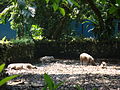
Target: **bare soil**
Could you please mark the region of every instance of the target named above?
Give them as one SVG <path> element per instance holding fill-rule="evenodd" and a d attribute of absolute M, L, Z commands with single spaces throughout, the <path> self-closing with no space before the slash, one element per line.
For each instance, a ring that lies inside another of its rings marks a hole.
<path fill-rule="evenodd" d="M 51 76 L 51 77 L 54 81 L 56 84 L 62 81 L 64 82 L 64 84 L 60 86 L 57 90 L 78 90 L 76 87 L 76 85 L 78 85 L 86 90 L 93 90 L 91 89 L 96 88 L 99 90 L 120 90 L 120 68 L 119 63 L 113 64 L 107 62 L 107 66 L 106 68 L 102 68 L 97 62 L 97 66 L 93 66 L 89 65 L 90 66 L 82 65 L 80 64 L 79 60 L 68 60 L 54 59 L 56 60 L 49 61 L 45 61 L 41 63 L 34 64 L 37 68 L 38 69 L 22 70 L 9 70 L 5 73 L 7 73 L 10 75 L 16 74 L 20 74 L 21 76 L 8 82 L 7 85 L 8 85 L 7 90 L 41 90 L 44 86 L 45 85 L 44 81 L 43 74 L 46 73 Z M 98 61 L 102 61 L 105 59 L 102 59 Z"/>

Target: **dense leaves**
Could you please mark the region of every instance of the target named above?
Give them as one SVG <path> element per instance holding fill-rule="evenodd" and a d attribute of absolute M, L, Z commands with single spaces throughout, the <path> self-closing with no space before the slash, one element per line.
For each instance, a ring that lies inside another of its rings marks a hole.
<path fill-rule="evenodd" d="M 6 1 L 10 3 L 8 5 L 0 14 L 0 23 L 5 23 L 8 19 L 10 22 L 12 30 L 13 29 L 18 31 L 18 37 L 21 37 L 25 35 L 27 31 L 28 34 L 29 32 L 29 30 L 28 30 L 31 26 L 32 19 L 35 15 L 35 11 L 36 7 L 33 1 L 35 0 L 12 0 L 8 1 L 10 0 Z"/>
<path fill-rule="evenodd" d="M 81 22 L 85 19 L 87 19 L 93 22 L 93 24 L 95 27 L 93 30 L 93 31 L 98 38 L 108 39 L 112 36 L 113 32 L 113 22 L 112 24 L 113 19 L 119 19 L 120 17 L 119 13 L 120 11 L 120 1 L 118 0 L 112 1 L 114 0 L 39 0 L 7 0 L 6 2 L 2 1 L 2 3 L 6 3 L 6 7 L 0 14 L 0 23 L 6 23 L 6 20 L 9 20 L 12 28 L 17 30 L 18 32 L 18 37 L 20 37 L 28 35 L 28 36 L 31 35 L 30 30 L 32 24 L 35 25 L 41 26 L 45 30 L 43 33 L 44 36 L 50 39 L 60 39 L 64 34 L 68 34 L 64 32 L 69 32 L 66 30 L 70 30 L 66 27 L 68 27 L 71 20 L 76 19 L 80 22 Z"/>

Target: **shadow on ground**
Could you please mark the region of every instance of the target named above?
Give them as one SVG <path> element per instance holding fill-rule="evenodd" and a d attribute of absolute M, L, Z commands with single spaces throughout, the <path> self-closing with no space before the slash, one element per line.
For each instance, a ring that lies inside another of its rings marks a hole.
<path fill-rule="evenodd" d="M 106 74 L 106 72 L 103 73 L 105 74 L 94 74 L 89 72 L 89 73 L 69 74 L 56 74 L 58 73 L 54 74 L 49 74 L 56 84 L 62 81 L 64 82 L 64 84 L 60 86 L 57 90 L 79 90 L 76 87 L 76 85 L 79 85 L 80 87 L 85 89 L 86 90 L 92 90 L 93 88 L 97 88 L 99 90 L 119 90 L 120 88 L 120 74 Z M 31 73 L 25 74 L 27 73 L 22 73 L 21 77 L 19 77 L 8 82 L 7 85 L 6 90 L 41 90 L 44 86 L 45 85 L 44 81 L 43 74 L 39 73 L 40 74 Z M 44 66 L 45 67 L 52 63 L 60 63 L 66 65 L 79 65 L 79 60 L 56 60 L 58 61 L 54 61 L 47 63 L 45 63 Z M 43 64 L 35 64 L 37 65 L 35 66 L 42 67 Z M 119 68 L 116 69 L 120 70 Z M 103 70 L 106 71 L 106 70 L 107 69 Z M 55 66 L 54 69 L 56 68 Z M 113 64 L 112 66 L 114 66 Z"/>

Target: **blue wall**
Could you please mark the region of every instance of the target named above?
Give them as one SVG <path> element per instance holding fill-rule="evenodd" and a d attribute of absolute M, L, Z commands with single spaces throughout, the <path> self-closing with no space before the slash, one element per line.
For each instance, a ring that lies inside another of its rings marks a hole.
<path fill-rule="evenodd" d="M 7 39 L 15 39 L 16 37 L 16 31 L 11 29 L 10 28 L 10 23 L 8 22 L 5 24 L 0 24 L 0 39 L 1 39 L 6 36 Z"/>
<path fill-rule="evenodd" d="M 92 30 L 94 27 L 92 24 L 92 22 L 89 22 L 82 24 L 74 20 L 74 21 L 71 22 L 70 25 L 71 30 L 75 31 L 77 36 L 83 35 L 84 37 L 88 37 L 91 38 L 89 37 L 95 38 L 94 33 L 93 34 Z"/>
<path fill-rule="evenodd" d="M 82 24 L 74 20 L 74 21 L 71 22 L 70 27 L 73 31 L 75 31 L 77 36 L 83 35 L 85 37 L 93 37 L 94 39 L 94 34 L 91 29 L 94 28 L 94 27 L 91 22 L 89 22 Z M 15 39 L 16 37 L 16 32 L 17 31 L 10 29 L 10 23 L 8 22 L 5 24 L 0 24 L 0 39 L 1 39 L 6 36 L 7 39 Z M 89 26 L 90 27 L 87 26 L 88 24 Z"/>

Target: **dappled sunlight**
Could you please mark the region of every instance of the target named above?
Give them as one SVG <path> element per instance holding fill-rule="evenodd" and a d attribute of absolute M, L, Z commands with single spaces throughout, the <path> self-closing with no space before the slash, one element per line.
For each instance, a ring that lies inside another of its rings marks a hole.
<path fill-rule="evenodd" d="M 56 83 L 58 83 L 62 81 L 64 82 L 64 85 L 61 86 L 60 89 L 65 88 L 71 90 L 75 90 L 75 85 L 79 84 L 82 87 L 86 88 L 86 90 L 90 90 L 87 88 L 91 88 L 92 89 L 94 87 L 99 88 L 105 85 L 110 86 L 108 87 L 112 89 L 116 89 L 120 88 L 119 83 L 120 85 L 120 66 L 110 65 L 109 65 L 105 68 L 104 69 L 99 66 L 93 66 L 89 65 L 89 66 L 84 65 L 82 66 L 79 62 L 79 61 L 74 62 L 69 60 L 60 60 L 62 61 L 57 61 L 54 63 L 42 63 L 34 65 L 38 68 L 34 69 L 13 70 L 9 70 L 5 73 L 11 74 L 9 75 L 15 74 L 19 74 L 22 76 L 8 82 L 9 87 L 14 86 L 11 88 L 15 88 L 25 87 L 30 88 L 31 86 L 35 88 L 39 88 L 39 89 L 44 87 L 44 83 L 43 74 L 46 73 L 51 76 Z"/>
<path fill-rule="evenodd" d="M 26 70 L 28 69 L 24 70 L 26 69 L 16 70 L 12 69 L 12 70 L 7 71 L 7 73 L 12 74 L 23 74 L 21 73 L 26 74 L 24 73 L 28 74 L 26 73 L 37 74 L 42 74 L 46 73 L 51 74 L 71 74 L 69 75 L 74 74 L 84 74 L 88 73 L 95 74 L 100 74 L 113 75 L 120 74 L 120 69 L 119 71 L 120 66 L 108 66 L 104 69 L 100 67 L 102 66 L 90 66 L 92 65 L 88 66 L 85 65 L 81 66 L 83 65 L 69 64 L 70 65 L 63 63 L 59 63 L 55 62 L 57 63 L 52 63 L 44 65 L 41 65 L 40 63 L 40 67 L 38 63 L 37 65 L 37 67 L 38 68 L 34 69 Z"/>

